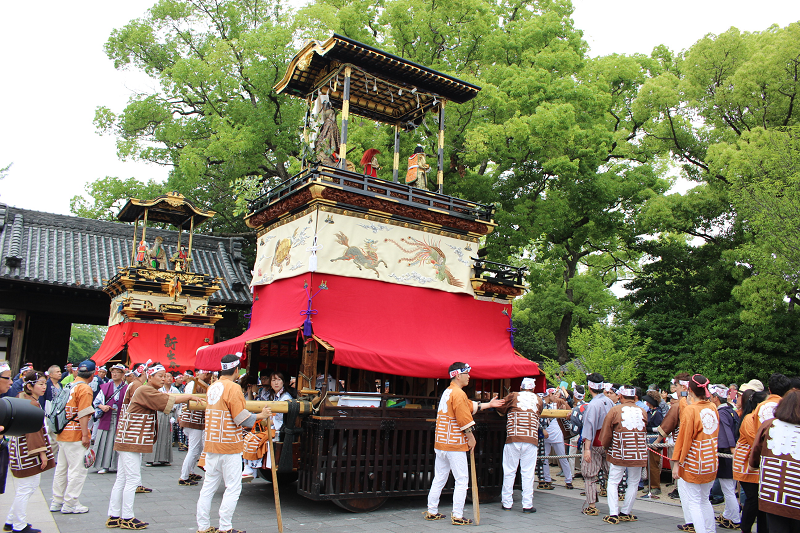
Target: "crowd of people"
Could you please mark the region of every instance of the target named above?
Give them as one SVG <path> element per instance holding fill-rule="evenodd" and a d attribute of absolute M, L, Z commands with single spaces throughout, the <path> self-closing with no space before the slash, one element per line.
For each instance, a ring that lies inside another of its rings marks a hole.
<path fill-rule="evenodd" d="M 769 377 L 767 388 L 756 378 L 741 386 L 714 384 L 702 374 L 678 373 L 666 392 L 651 386 L 647 392 L 631 385 L 607 383 L 599 373 L 587 374 L 587 386 L 572 384 L 571 391 L 564 382 L 536 395 L 534 378 L 523 378 L 519 391 L 483 404 L 469 400 L 462 389 L 468 385 L 471 368 L 466 363 L 454 363 L 449 369 L 451 384 L 441 397 L 437 413 L 435 445 L 435 476 L 423 517 L 428 521 L 447 518 L 438 512 L 439 496 L 450 473 L 456 478 L 451 521 L 455 526 L 473 524 L 463 513 L 467 482 L 466 453 L 475 446 L 473 414 L 490 407 L 506 418 L 506 442 L 503 454 L 502 510 L 513 510 L 513 487 L 519 469 L 522 482 L 522 512 L 533 513 L 534 479 L 537 460 L 544 460 L 538 490 L 553 490 L 548 458 L 553 451 L 561 466 L 567 489 L 573 489 L 571 466 L 564 448 L 574 442 L 579 455 L 575 465 L 585 481 L 585 498 L 581 512 L 588 516 L 599 516 L 598 501 L 605 495 L 609 512 L 601 520 L 612 525 L 639 520 L 632 512 L 639 489 L 647 499 L 660 494 L 662 465 L 668 461 L 676 488 L 672 496 L 680 499 L 685 521 L 677 526 L 679 531 L 706 533 L 722 528 L 751 532 L 755 523 L 759 533 L 800 532 L 800 378 L 789 378 L 776 372 Z M 723 512 L 716 517 L 711 503 L 726 503 Z M 570 409 L 569 430 L 563 422 L 566 409 Z M 721 500 L 710 494 L 716 485 L 721 490 Z M 545 457 L 539 458 L 539 443 L 543 438 Z M 560 410 L 560 414 L 549 412 L 550 416 L 543 419 L 544 410 Z M 627 484 L 622 498 L 619 487 L 624 478 Z"/>
<path fill-rule="evenodd" d="M 130 368 L 120 364 L 97 368 L 92 359 L 61 369 L 56 365 L 43 372 L 36 371 L 27 363 L 13 379 L 8 364 L 0 364 L 0 395 L 23 398 L 44 409 L 47 415 L 38 433 L 9 438 L 10 471 L 18 481 L 14 502 L 7 516 L 4 530 L 16 533 L 41 533 L 27 522 L 27 502 L 39 486 L 42 472 L 55 468 L 50 511 L 65 514 L 82 514 L 90 510 L 79 501 L 87 475 L 93 469 L 99 474 L 116 474 L 108 509 L 107 528 L 146 529 L 149 524 L 133 516 L 134 495 L 153 491 L 141 484 L 141 466 L 171 466 L 173 446 L 187 451 L 177 482 L 179 486 L 196 486 L 203 479 L 197 506 L 198 531 L 206 533 L 243 533 L 232 528 L 231 522 L 243 481 L 251 481 L 255 469 L 261 466 L 266 447 L 257 444 L 251 454 L 246 453 L 245 442 L 251 435 L 257 440 L 265 435 L 276 440 L 283 423 L 282 414 L 272 414 L 268 407 L 255 415 L 245 408 L 246 399 L 285 400 L 298 395 L 281 372 L 266 373 L 261 386 L 241 388 L 246 376 L 240 372 L 238 355 L 227 355 L 221 360 L 221 371 L 170 372 L 160 363 L 135 364 Z M 219 528 L 211 528 L 209 515 L 212 497 L 221 482 L 226 488 L 219 512 Z M 46 419 L 55 418 L 59 398 L 63 398 L 63 428 Z M 183 407 L 190 401 L 205 403 L 205 410 L 190 410 Z M 267 431 L 252 431 L 268 418 Z M 199 463 L 206 478 L 196 473 Z"/>
<path fill-rule="evenodd" d="M 451 524 L 473 524 L 463 513 L 468 481 L 467 452 L 476 446 L 474 414 L 491 409 L 506 419 L 506 441 L 503 453 L 502 510 L 513 511 L 513 491 L 518 469 L 522 480 L 522 512 L 536 513 L 533 505 L 537 460 L 543 463 L 536 489 L 553 490 L 550 456 L 559 463 L 567 489 L 574 489 L 573 476 L 580 475 L 585 483 L 584 516 L 601 516 L 597 505 L 604 496 L 609 511 L 601 520 L 612 525 L 639 520 L 632 512 L 639 489 L 648 497 L 660 495 L 662 467 L 668 464 L 685 517 L 678 530 L 705 533 L 721 528 L 765 532 L 800 532 L 800 379 L 774 373 L 765 386 L 756 378 L 740 386 L 715 384 L 701 374 L 678 373 L 667 391 L 606 382 L 601 374 L 587 374 L 586 385 L 560 383 L 535 394 L 537 378 L 523 378 L 518 391 L 482 402 L 471 401 L 463 389 L 469 384 L 471 367 L 455 362 L 449 369 L 450 385 L 439 399 L 434 437 L 435 470 L 424 518 L 431 521 L 447 518 L 438 511 L 440 495 L 451 474 L 455 479 Z M 79 502 L 88 471 L 116 475 L 108 507 L 107 528 L 144 529 L 149 525 L 133 515 L 135 494 L 152 492 L 141 483 L 141 466 L 171 465 L 173 447 L 183 445 L 186 452 L 177 485 L 195 487 L 202 481 L 197 504 L 198 533 L 238 532 L 231 523 L 243 482 L 251 480 L 263 461 L 266 439 L 278 439 L 284 418 L 267 407 L 255 415 L 246 408 L 246 400 L 289 400 L 298 396 L 291 383 L 281 372 L 264 373 L 257 384 L 243 387 L 238 355 L 228 355 L 221 359 L 221 370 L 172 373 L 158 362 L 97 368 L 91 359 L 63 370 L 53 366 L 43 373 L 26 364 L 14 379 L 7 364 L 0 364 L 0 395 L 18 396 L 46 409 L 47 420 L 37 432 L 9 439 L 9 465 L 18 487 L 3 530 L 18 533 L 39 533 L 26 519 L 27 502 L 39 485 L 43 471 L 54 469 L 50 511 L 77 515 L 90 510 Z M 211 498 L 221 483 L 226 488 L 219 510 L 219 528 L 210 525 Z M 190 401 L 205 403 L 205 410 L 190 410 L 183 407 Z M 52 408 L 63 403 L 63 423 L 59 424 Z M 716 517 L 711 503 L 726 503 L 723 512 Z M 205 478 L 197 472 L 202 464 Z"/>

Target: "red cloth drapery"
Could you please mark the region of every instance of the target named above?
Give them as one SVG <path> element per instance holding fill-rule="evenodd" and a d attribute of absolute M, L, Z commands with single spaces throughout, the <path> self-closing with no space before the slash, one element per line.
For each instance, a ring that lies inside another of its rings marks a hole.
<path fill-rule="evenodd" d="M 329 289 L 320 291 L 313 299 L 311 308 L 318 312 L 312 316 L 314 335 L 334 347 L 334 364 L 409 377 L 447 378 L 447 366 L 457 361 L 468 363 L 473 369 L 471 375 L 477 379 L 513 378 L 540 375 L 537 364 L 516 354 L 510 344 L 508 316 L 503 311 L 511 312 L 511 305 L 477 300 L 468 295 L 369 280 L 331 275 L 308 274 L 274 282 L 269 285 L 256 287 L 254 308 L 250 328 L 240 337 L 198 350 L 197 364 L 212 370 L 219 368 L 219 359 L 227 353 L 243 352 L 245 344 L 249 341 L 300 328 L 305 317 L 300 313 L 308 308 L 308 298 L 303 286 L 306 281 L 313 295 L 324 280 Z"/>
<path fill-rule="evenodd" d="M 127 344 L 128 354 L 132 363 L 145 363 L 148 359 L 160 362 L 169 370 L 181 371 L 195 368 L 196 351 L 199 347 L 213 343 L 214 329 L 205 327 L 184 326 L 173 324 L 158 324 L 135 322 L 125 322 L 109 327 L 100 349 L 90 358 L 99 365 L 103 365 L 122 350 Z"/>

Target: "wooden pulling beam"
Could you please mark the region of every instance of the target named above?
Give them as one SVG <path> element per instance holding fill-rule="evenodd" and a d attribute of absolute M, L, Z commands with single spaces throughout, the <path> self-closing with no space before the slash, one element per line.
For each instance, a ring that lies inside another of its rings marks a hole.
<path fill-rule="evenodd" d="M 289 401 L 251 401 L 245 401 L 247 410 L 254 413 L 259 413 L 263 410 L 264 406 L 268 406 L 273 413 L 280 413 L 284 414 L 288 413 L 289 407 Z M 311 414 L 312 410 L 312 406 L 311 402 L 304 400 L 297 400 L 300 405 L 299 415 L 304 415 Z M 187 404 L 189 410 L 198 411 L 205 411 L 208 404 L 191 401 Z M 196 394 L 196 396 L 203 398 L 205 394 Z M 178 394 L 170 394 L 170 396 L 181 396 Z"/>
<path fill-rule="evenodd" d="M 540 418 L 570 418 L 572 412 L 571 410 L 545 409 L 541 412 Z"/>

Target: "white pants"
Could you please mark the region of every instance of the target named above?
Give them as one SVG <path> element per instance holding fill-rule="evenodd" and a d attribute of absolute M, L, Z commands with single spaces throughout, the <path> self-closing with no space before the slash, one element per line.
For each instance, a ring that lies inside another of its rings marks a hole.
<path fill-rule="evenodd" d="M 544 481 L 551 482 L 550 467 L 548 456 L 550 455 L 551 450 L 554 450 L 556 455 L 566 455 L 564 441 L 552 443 L 545 441 L 545 455 L 543 463 L 543 473 Z M 569 459 L 563 458 L 558 460 L 565 477 L 566 483 L 570 483 L 573 481 L 572 470 L 569 463 Z"/>
<path fill-rule="evenodd" d="M 180 479 L 188 480 L 190 475 L 193 473 L 204 447 L 204 430 L 188 428 L 182 428 L 188 440 L 188 449 L 182 466 Z"/>
<path fill-rule="evenodd" d="M 696 533 L 714 533 L 716 529 L 714 510 L 709 500 L 709 496 L 713 483 L 711 482 L 700 484 L 689 483 L 682 479 L 678 479 L 678 486 L 685 517 L 688 523 L 693 523 Z"/>
<path fill-rule="evenodd" d="M 503 507 L 510 508 L 513 504 L 513 487 L 518 466 L 521 470 L 522 486 L 522 506 L 527 509 L 533 507 L 534 479 L 538 450 L 538 446 L 531 443 L 516 442 L 516 443 L 505 443 L 503 454 L 503 467 L 504 473 L 501 499 Z"/>
<path fill-rule="evenodd" d="M 463 511 L 465 502 L 469 476 L 468 472 L 466 452 L 458 451 L 447 451 L 435 449 L 435 473 L 428 497 L 428 512 L 432 514 L 438 513 L 438 508 L 441 492 L 448 480 L 451 471 L 455 480 L 452 515 L 457 518 L 463 518 Z"/>
<path fill-rule="evenodd" d="M 196 517 L 199 531 L 204 531 L 210 528 L 210 511 L 212 499 L 220 483 L 224 482 L 226 489 L 223 496 L 219 511 L 219 531 L 232 530 L 232 519 L 242 487 L 242 454 L 223 454 L 207 453 L 205 463 L 205 476 L 198 500 Z"/>
<path fill-rule="evenodd" d="M 88 473 L 83 461 L 85 449 L 80 441 L 74 442 L 68 442 L 60 441 L 59 446 L 58 458 L 54 475 L 52 489 L 53 503 L 60 504 L 68 508 L 73 508 L 80 504 L 79 499 Z"/>
<path fill-rule="evenodd" d="M 141 453 L 121 451 L 118 454 L 118 461 L 116 478 L 115 483 L 112 489 L 108 512 L 108 517 L 119 517 L 123 519 L 129 519 L 134 517 L 133 506 L 137 487 L 141 484 Z"/>
<path fill-rule="evenodd" d="M 16 489 L 15 497 L 6 519 L 5 524 L 12 524 L 14 530 L 20 531 L 27 526 L 27 519 L 26 512 L 29 499 L 39 486 L 41 477 L 41 474 L 37 474 L 27 477 L 15 479 Z"/>
<path fill-rule="evenodd" d="M 607 491 L 607 498 L 609 510 L 609 515 L 613 516 L 620 514 L 618 488 L 625 472 L 627 469 L 627 485 L 624 502 L 621 512 L 629 515 L 631 514 L 638 489 L 638 484 L 641 477 L 642 467 L 625 467 L 616 465 L 609 463 L 609 469 Z"/>
<path fill-rule="evenodd" d="M 733 479 L 719 479 L 720 484 L 725 500 L 725 508 L 722 514 L 723 518 L 729 519 L 736 523 L 741 522 L 741 515 L 739 507 L 739 503 L 736 497 L 736 481 Z"/>

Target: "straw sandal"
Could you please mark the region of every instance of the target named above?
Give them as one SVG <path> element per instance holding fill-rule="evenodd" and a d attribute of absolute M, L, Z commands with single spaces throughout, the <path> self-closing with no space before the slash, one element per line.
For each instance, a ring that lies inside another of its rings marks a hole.
<path fill-rule="evenodd" d="M 423 519 L 431 521 L 444 519 L 447 517 L 443 514 L 439 513 L 434 514 L 427 511 L 423 512 Z"/>
<path fill-rule="evenodd" d="M 454 525 L 460 526 L 465 525 L 473 525 L 473 520 L 464 518 L 458 518 L 454 516 L 451 515 L 451 524 Z"/>
<path fill-rule="evenodd" d="M 616 525 L 620 523 L 620 519 L 618 515 L 607 515 L 603 517 L 603 521 L 613 525 Z"/>
<path fill-rule="evenodd" d="M 582 514 L 589 516 L 597 516 L 600 514 L 599 513 L 596 507 L 592 506 L 591 506 L 581 510 Z"/>
<path fill-rule="evenodd" d="M 619 516 L 620 521 L 625 522 L 633 522 L 638 521 L 638 517 L 634 515 L 630 514 L 620 513 Z"/>
<path fill-rule="evenodd" d="M 695 529 L 693 525 L 693 523 L 689 523 L 685 524 L 682 524 L 677 526 L 678 530 L 683 531 L 689 533 L 695 533 Z"/>
<path fill-rule="evenodd" d="M 113 517 L 109 516 L 105 524 L 105 527 L 110 528 L 119 528 L 120 526 L 121 521 L 120 517 Z"/>

